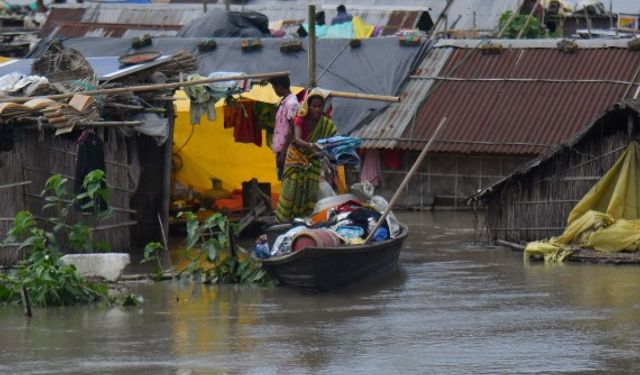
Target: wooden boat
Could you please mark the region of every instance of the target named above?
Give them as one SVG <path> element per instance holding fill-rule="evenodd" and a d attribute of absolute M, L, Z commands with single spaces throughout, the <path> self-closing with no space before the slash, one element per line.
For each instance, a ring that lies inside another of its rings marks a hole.
<path fill-rule="evenodd" d="M 310 291 L 330 291 L 358 281 L 380 277 L 396 269 L 398 259 L 403 243 L 409 231 L 406 225 L 400 223 L 401 229 L 399 234 L 396 238 L 364 245 L 355 245 L 335 247 L 308 247 L 296 252 L 260 260 L 264 268 L 270 271 L 283 284 Z"/>

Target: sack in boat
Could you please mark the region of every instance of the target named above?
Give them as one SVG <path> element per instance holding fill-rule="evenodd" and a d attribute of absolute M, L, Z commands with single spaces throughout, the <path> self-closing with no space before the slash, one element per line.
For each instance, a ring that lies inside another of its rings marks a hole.
<path fill-rule="evenodd" d="M 339 236 L 333 231 L 326 229 L 311 229 L 300 232 L 294 239 L 292 245 L 292 250 L 296 252 L 308 247 L 334 247 L 339 246 L 342 244 Z"/>

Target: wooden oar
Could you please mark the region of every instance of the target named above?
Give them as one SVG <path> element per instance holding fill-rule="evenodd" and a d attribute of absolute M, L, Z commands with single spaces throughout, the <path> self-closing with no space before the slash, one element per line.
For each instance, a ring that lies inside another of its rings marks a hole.
<path fill-rule="evenodd" d="M 447 118 L 443 117 L 431 138 L 425 147 L 422 151 L 397 190 L 391 199 L 387 207 L 374 227 L 370 232 L 363 244 L 369 243 L 374 236 L 376 231 L 386 219 L 386 218 L 400 196 L 401 192 L 406 188 L 406 186 L 421 164 L 431 146 L 439 132 L 444 125 Z"/>

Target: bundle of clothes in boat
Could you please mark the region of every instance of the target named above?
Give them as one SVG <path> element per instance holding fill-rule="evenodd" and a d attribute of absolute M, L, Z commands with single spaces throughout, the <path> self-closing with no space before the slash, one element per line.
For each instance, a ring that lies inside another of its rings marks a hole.
<path fill-rule="evenodd" d="M 389 203 L 382 196 L 371 196 L 366 199 L 359 199 L 355 194 L 343 194 L 322 199 L 318 201 L 311 216 L 294 220 L 293 224 L 284 226 L 285 232 L 270 241 L 267 235 L 263 235 L 256 240 L 255 255 L 259 258 L 263 259 L 275 256 L 280 256 L 309 247 L 333 247 L 345 245 L 361 245 L 373 230 Z M 383 223 L 376 229 L 372 237 L 372 241 L 381 241 L 397 237 L 400 232 L 400 225 L 391 211 Z"/>

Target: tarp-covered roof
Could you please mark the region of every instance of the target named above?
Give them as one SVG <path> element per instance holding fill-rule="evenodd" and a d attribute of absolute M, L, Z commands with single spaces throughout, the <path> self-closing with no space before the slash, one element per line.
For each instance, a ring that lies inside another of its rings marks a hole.
<path fill-rule="evenodd" d="M 322 39 L 317 41 L 316 62 L 316 74 L 318 87 L 331 90 L 383 95 L 396 95 L 402 82 L 424 54 L 427 46 L 413 47 L 400 46 L 397 39 L 393 38 L 364 39 L 360 48 L 351 48 L 349 40 Z M 302 42 L 306 51 L 293 53 L 282 53 L 279 46 L 286 40 L 272 39 L 262 39 L 263 47 L 257 50 L 246 52 L 240 49 L 240 39 L 228 39 L 218 38 L 215 51 L 198 54 L 199 74 L 206 75 L 214 71 L 257 73 L 289 71 L 292 85 L 304 86 L 308 83 L 306 40 Z M 338 98 L 333 98 L 334 119 L 340 131 L 344 133 L 352 131 L 361 124 L 367 122 L 387 106 L 387 103 L 374 101 Z M 80 38 L 63 42 L 66 47 L 76 49 L 86 57 L 119 56 L 133 52 L 130 40 L 111 38 Z M 195 53 L 202 38 L 154 38 L 152 46 L 134 50 L 137 52 L 151 50 L 167 55 L 183 50 Z"/>

